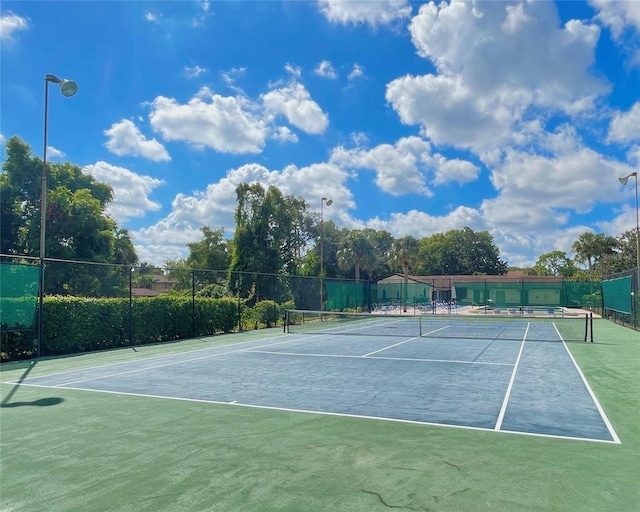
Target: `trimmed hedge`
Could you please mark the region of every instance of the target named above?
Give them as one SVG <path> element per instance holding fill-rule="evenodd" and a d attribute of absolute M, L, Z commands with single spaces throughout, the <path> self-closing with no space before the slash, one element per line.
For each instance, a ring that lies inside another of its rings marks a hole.
<path fill-rule="evenodd" d="M 192 337 L 231 332 L 238 325 L 238 305 L 236 300 L 228 298 L 195 298 L 172 295 L 134 299 L 130 302 L 128 298 L 83 298 L 63 296 L 44 297 L 44 327 L 42 349 L 43 355 L 59 355 L 176 340 Z M 25 358 L 34 356 L 34 340 L 37 336 L 37 331 L 23 332 L 3 332 L 0 342 L 0 357 L 4 360 Z"/>

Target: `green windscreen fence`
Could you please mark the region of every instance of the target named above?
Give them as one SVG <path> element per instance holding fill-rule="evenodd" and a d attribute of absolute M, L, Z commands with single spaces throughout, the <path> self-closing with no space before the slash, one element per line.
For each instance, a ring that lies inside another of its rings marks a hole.
<path fill-rule="evenodd" d="M 528 281 L 524 279 L 504 280 L 498 282 L 486 280 L 455 282 L 451 283 L 456 291 L 456 302 L 461 305 L 483 305 L 490 304 L 500 307 L 543 306 L 583 307 L 600 305 L 601 297 L 601 286 L 599 282 L 577 282 L 559 281 L 555 282 L 535 281 Z"/>
<path fill-rule="evenodd" d="M 0 325 L 2 331 L 16 331 L 33 329 L 35 322 L 39 286 L 40 266 L 1 262 L 0 267 Z"/>
<path fill-rule="evenodd" d="M 411 304 L 430 303 L 432 287 L 428 284 L 418 283 L 389 283 L 373 285 L 368 282 L 341 281 L 325 279 L 324 284 L 326 295 L 325 310 L 332 311 L 357 310 L 367 311 L 376 305 L 385 304 Z"/>
<path fill-rule="evenodd" d="M 362 283 L 324 280 L 324 285 L 326 289 L 326 310 L 337 310 L 339 311 L 353 309 L 367 309 L 371 303 L 370 298 L 371 286 L 367 283 Z"/>
<path fill-rule="evenodd" d="M 632 297 L 631 293 L 632 289 L 632 275 L 603 281 L 602 285 L 604 305 L 607 309 L 623 313 L 630 314 L 632 313 Z"/>
<path fill-rule="evenodd" d="M 411 283 L 396 282 L 394 283 L 379 283 L 376 285 L 372 285 L 372 299 L 374 304 L 387 304 L 400 303 L 404 304 L 427 303 L 431 302 L 431 293 L 432 288 L 429 284 L 423 283 Z"/>

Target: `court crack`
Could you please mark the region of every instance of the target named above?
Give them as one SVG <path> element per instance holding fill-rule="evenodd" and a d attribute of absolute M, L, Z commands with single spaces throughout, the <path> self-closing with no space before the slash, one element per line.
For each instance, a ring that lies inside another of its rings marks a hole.
<path fill-rule="evenodd" d="M 440 501 L 442 499 L 450 498 L 458 494 L 460 494 L 471 490 L 471 488 L 465 488 L 460 490 L 459 490 L 449 494 L 442 496 L 442 497 L 434 495 L 433 498 L 436 503 Z"/>
<path fill-rule="evenodd" d="M 419 512 L 421 511 L 427 512 L 430 510 L 427 508 L 416 508 L 411 506 L 405 505 L 393 505 L 387 502 L 381 494 L 377 492 L 364 489 L 361 489 L 362 492 L 376 496 L 381 504 L 388 508 L 393 509 L 402 509 L 411 510 Z"/>

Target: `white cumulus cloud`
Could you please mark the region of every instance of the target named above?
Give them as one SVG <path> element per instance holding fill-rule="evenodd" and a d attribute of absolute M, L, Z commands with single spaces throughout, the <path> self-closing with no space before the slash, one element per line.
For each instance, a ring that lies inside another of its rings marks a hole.
<path fill-rule="evenodd" d="M 157 23 L 159 23 L 161 18 L 162 18 L 162 13 L 155 11 L 146 11 L 145 14 L 145 19 L 150 22 Z"/>
<path fill-rule="evenodd" d="M 636 141 L 640 141 L 640 101 L 635 103 L 629 111 L 625 113 L 620 112 L 616 112 L 610 124 L 607 141 L 612 142 L 617 142 L 626 143 Z"/>
<path fill-rule="evenodd" d="M 188 78 L 195 78 L 202 74 L 207 72 L 207 69 L 199 66 L 197 65 L 193 65 L 195 66 L 185 66 L 184 69 L 185 73 Z"/>
<path fill-rule="evenodd" d="M 410 3 L 406 0 L 318 0 L 320 10 L 328 20 L 335 23 L 348 24 L 366 24 L 375 28 L 382 25 L 386 25 L 396 21 L 408 18 L 411 14 L 412 9 Z"/>
<path fill-rule="evenodd" d="M 155 139 L 148 140 L 139 130 L 133 122 L 124 118 L 121 122 L 115 123 L 103 133 L 110 139 L 104 144 L 111 152 L 119 156 L 133 156 L 142 157 L 154 161 L 170 161 L 171 157 L 163 145 Z"/>
<path fill-rule="evenodd" d="M 319 64 L 314 71 L 318 75 L 326 78 L 333 79 L 337 79 L 338 75 L 330 61 L 326 60 L 322 60 Z"/>
<path fill-rule="evenodd" d="M 147 211 L 158 211 L 162 206 L 157 202 L 152 200 L 148 197 L 154 189 L 164 183 L 164 181 L 148 176 L 137 174 L 126 168 L 115 166 L 103 161 L 99 161 L 94 164 L 84 167 L 83 172 L 91 175 L 97 180 L 111 185 L 114 192 L 114 198 L 108 209 L 108 213 L 118 222 L 122 222 L 132 217 L 144 217 Z"/>
<path fill-rule="evenodd" d="M 423 4 L 410 24 L 412 40 L 420 56 L 430 60 L 437 72 L 421 76 L 406 75 L 390 82 L 387 87 L 387 98 L 404 123 L 419 125 L 425 135 L 437 143 L 472 149 L 480 153 L 506 144 L 527 142 L 528 119 L 541 109 L 572 116 L 593 109 L 597 99 L 609 91 L 610 85 L 591 73 L 596 45 L 600 34 L 598 26 L 571 19 L 561 27 L 555 4 L 548 2 L 453 2 Z"/>
<path fill-rule="evenodd" d="M 10 41 L 14 39 L 14 34 L 19 31 L 28 29 L 30 25 L 28 19 L 9 11 L 6 14 L 0 15 L 0 40 L 6 41 Z"/>
<path fill-rule="evenodd" d="M 62 159 L 66 156 L 65 153 L 52 146 L 47 146 L 47 154 L 50 159 Z"/>
<path fill-rule="evenodd" d="M 262 100 L 266 111 L 276 115 L 283 115 L 294 126 L 309 134 L 322 134 L 327 127 L 329 122 L 327 114 L 323 112 L 320 106 L 313 100 L 305 87 L 301 84 L 297 82 L 293 83 L 271 91 L 262 96 Z"/>
<path fill-rule="evenodd" d="M 617 39 L 621 38 L 626 30 L 632 30 L 640 34 L 640 6 L 636 0 L 625 0 L 621 1 L 605 0 L 590 0 L 589 3 L 597 9 L 598 13 L 597 17 L 603 24 L 611 29 L 613 36 Z"/>
<path fill-rule="evenodd" d="M 273 128 L 272 138 L 281 142 L 294 142 L 292 143 L 298 142 L 298 138 L 296 134 L 291 131 L 288 127 L 282 126 L 278 126 Z"/>
<path fill-rule="evenodd" d="M 185 104 L 181 104 L 176 99 L 159 96 L 150 104 L 152 108 L 149 117 L 153 129 L 162 135 L 165 140 L 175 140 L 184 141 L 196 146 L 206 146 L 220 152 L 237 154 L 258 153 L 262 150 L 269 131 L 266 123 L 256 111 L 256 106 L 242 96 L 223 96 L 213 93 L 207 88 L 202 88 L 199 93 Z"/>
<path fill-rule="evenodd" d="M 382 190 L 394 196 L 417 193 L 427 196 L 434 195 L 427 183 L 432 183 L 436 185 L 456 181 L 462 184 L 475 180 L 478 176 L 479 170 L 477 166 L 469 162 L 455 159 L 450 160 L 439 154 L 432 152 L 431 145 L 426 141 L 418 137 L 413 136 L 400 139 L 393 145 L 389 144 L 382 144 L 368 150 L 360 148 L 349 149 L 339 146 L 332 151 L 330 162 L 351 169 L 373 169 L 376 173 L 376 184 Z"/>
<path fill-rule="evenodd" d="M 362 66 L 356 63 L 357 64 L 354 64 L 351 71 L 348 76 L 348 80 L 352 80 L 356 78 L 358 78 L 364 75 L 364 70 Z"/>

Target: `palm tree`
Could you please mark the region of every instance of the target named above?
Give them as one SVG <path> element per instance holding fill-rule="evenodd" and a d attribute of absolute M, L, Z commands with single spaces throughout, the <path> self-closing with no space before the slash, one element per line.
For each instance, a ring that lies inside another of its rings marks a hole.
<path fill-rule="evenodd" d="M 592 275 L 593 265 L 598 262 L 601 257 L 605 255 L 613 254 L 618 246 L 617 240 L 613 237 L 607 236 L 602 233 L 595 234 L 591 232 L 585 232 L 572 244 L 572 251 L 576 253 L 575 260 L 578 262 L 587 262 L 590 278 Z"/>
<path fill-rule="evenodd" d="M 354 230 L 348 234 L 341 249 L 336 254 L 339 267 L 344 270 L 349 270 L 355 266 L 355 278 L 357 284 L 360 280 L 360 268 L 372 268 L 378 259 L 375 247 L 371 240 L 360 230 Z"/>
<path fill-rule="evenodd" d="M 406 296 L 408 288 L 408 277 L 409 269 L 417 263 L 420 246 L 418 240 L 409 235 L 394 241 L 387 255 L 392 265 L 401 265 L 403 269 L 404 282 L 405 288 L 405 295 L 404 299 L 408 298 Z M 403 309 L 405 313 L 407 309 L 406 301 L 403 300 Z"/>

